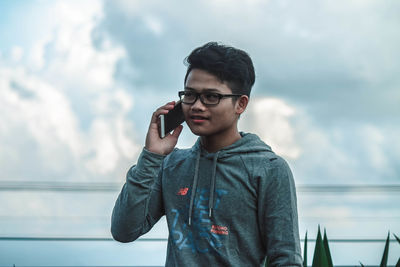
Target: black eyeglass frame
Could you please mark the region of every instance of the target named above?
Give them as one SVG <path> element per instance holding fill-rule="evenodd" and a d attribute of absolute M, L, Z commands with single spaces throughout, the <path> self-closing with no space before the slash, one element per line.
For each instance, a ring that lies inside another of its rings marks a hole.
<path fill-rule="evenodd" d="M 200 98 L 201 103 L 206 106 L 214 106 L 219 104 L 221 99 L 223 98 L 230 97 L 239 97 L 243 95 L 241 94 L 222 94 L 214 92 L 204 92 L 200 93 L 193 91 L 180 91 L 179 90 L 178 95 L 180 99 L 183 104 L 189 104 L 189 105 L 193 104 Z M 217 96 L 218 96 L 218 102 L 213 104 L 205 103 L 203 99 L 203 96 L 206 94 L 213 94 Z M 184 102 L 183 95 L 188 92 L 192 93 L 196 96 L 193 102 Z"/>

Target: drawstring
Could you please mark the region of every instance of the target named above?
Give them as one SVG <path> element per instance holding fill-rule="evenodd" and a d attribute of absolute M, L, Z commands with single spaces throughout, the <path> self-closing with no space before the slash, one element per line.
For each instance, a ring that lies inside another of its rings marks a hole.
<path fill-rule="evenodd" d="M 192 217 L 195 194 L 197 189 L 198 178 L 199 166 L 201 152 L 199 149 L 197 156 L 195 168 L 195 173 L 194 175 L 192 188 L 190 201 L 189 208 L 189 214 L 188 225 L 190 226 L 192 221 Z M 213 165 L 212 174 L 210 185 L 209 200 L 209 206 L 208 204 L 209 212 L 209 218 L 213 217 L 212 216 L 212 211 L 214 204 L 214 198 L 216 179 L 216 170 L 219 151 L 214 155 L 213 161 Z"/>
<path fill-rule="evenodd" d="M 213 217 L 212 216 L 212 211 L 214 204 L 214 197 L 216 178 L 216 170 L 219 151 L 214 155 L 213 162 L 213 169 L 210 186 L 209 199 L 209 218 Z"/>
<path fill-rule="evenodd" d="M 192 188 L 191 195 L 190 203 L 189 208 L 189 217 L 188 224 L 190 227 L 191 223 L 193 206 L 195 195 L 196 190 L 197 186 L 198 176 L 199 165 L 200 157 L 200 151 L 199 149 L 197 156 L 195 169 L 195 173 L 194 175 Z"/>

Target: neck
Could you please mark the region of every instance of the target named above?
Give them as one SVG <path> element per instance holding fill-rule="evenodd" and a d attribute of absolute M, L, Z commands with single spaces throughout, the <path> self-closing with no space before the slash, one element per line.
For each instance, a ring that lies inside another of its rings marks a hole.
<path fill-rule="evenodd" d="M 234 133 L 227 136 L 226 135 L 222 135 L 202 136 L 201 138 L 201 142 L 204 149 L 210 153 L 213 153 L 218 151 L 225 147 L 226 147 L 234 143 L 241 138 L 241 137 L 240 133 L 236 130 Z"/>

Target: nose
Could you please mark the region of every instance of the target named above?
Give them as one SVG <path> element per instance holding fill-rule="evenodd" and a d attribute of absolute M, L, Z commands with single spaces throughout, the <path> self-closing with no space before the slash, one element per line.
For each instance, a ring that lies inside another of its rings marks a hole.
<path fill-rule="evenodd" d="M 191 106 L 192 111 L 193 110 L 204 111 L 205 107 L 203 103 L 201 102 L 200 97 L 200 95 L 196 100 Z"/>

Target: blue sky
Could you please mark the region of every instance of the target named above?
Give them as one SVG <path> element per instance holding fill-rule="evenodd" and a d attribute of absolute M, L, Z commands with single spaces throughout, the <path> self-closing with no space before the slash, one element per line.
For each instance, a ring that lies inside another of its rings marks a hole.
<path fill-rule="evenodd" d="M 342 1 L 263 1 L 259 0 L 237 1 L 169 1 L 168 6 L 159 1 L 44 1 L 0 1 L 0 151 L 1 181 L 100 182 L 123 183 L 126 170 L 135 163 L 143 144 L 150 116 L 154 109 L 166 102 L 177 98 L 177 92 L 182 88 L 185 71 L 183 60 L 193 48 L 212 40 L 236 46 L 249 52 L 254 62 L 257 76 L 249 107 L 240 121 L 240 130 L 256 133 L 291 165 L 298 185 L 323 184 L 356 184 L 361 185 L 400 184 L 400 107 L 399 73 L 400 65 L 399 3 L 395 1 L 360 0 Z M 118 192 L 100 194 L 0 191 L 0 201 L 7 204 L 0 207 L 0 236 L 109 236 L 109 216 Z M 400 234 L 398 195 L 379 193 L 317 194 L 298 192 L 301 237 L 307 231 L 315 237 L 318 224 L 326 227 L 331 238 L 385 238 L 388 230 Z M 98 264 L 95 258 L 100 252 L 106 265 L 120 258 L 119 264 L 145 264 L 149 258 L 165 253 L 163 245 L 119 244 L 108 241 L 104 244 L 85 243 L 89 251 L 82 253 L 68 242 L 59 244 L 59 249 L 48 242 L 36 243 L 37 248 L 52 249 L 54 257 L 45 259 L 33 252 L 20 259 L 17 249 L 25 250 L 28 243 L 8 243 L 0 240 L 0 265 L 21 264 L 43 265 Z M 347 245 L 337 244 L 333 254 L 339 264 L 377 264 L 380 256 L 365 251 L 384 250 L 373 244 L 345 256 Z M 196 138 L 186 126 L 178 147 L 190 147 Z M 166 237 L 165 223 L 161 223 L 149 236 Z M 400 249 L 392 245 L 391 265 Z M 161 264 L 164 258 L 160 256 L 153 264 Z M 75 255 L 82 261 L 71 261 L 71 255 Z M 62 251 L 69 251 L 67 258 Z"/>

